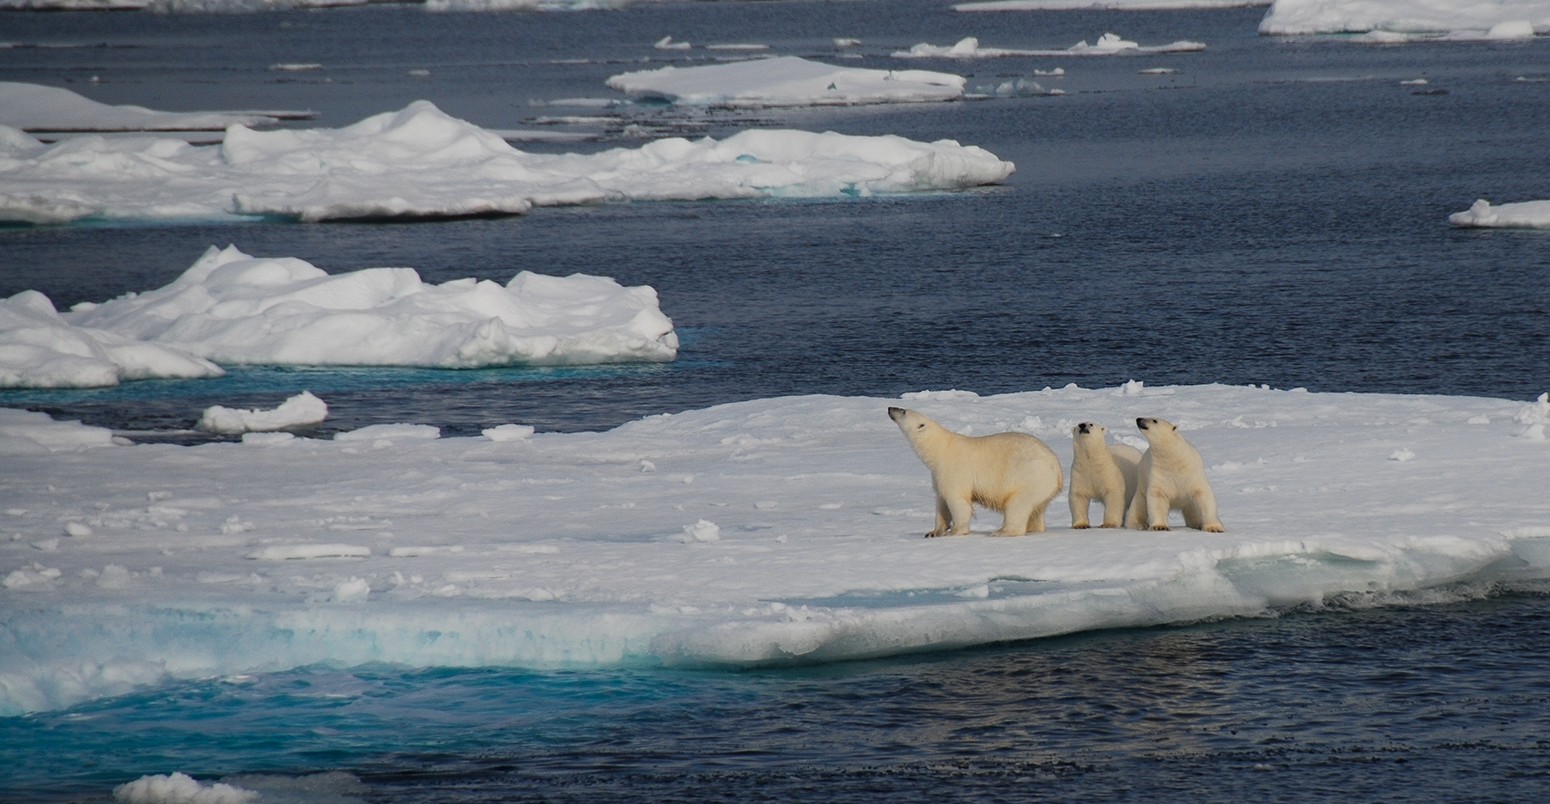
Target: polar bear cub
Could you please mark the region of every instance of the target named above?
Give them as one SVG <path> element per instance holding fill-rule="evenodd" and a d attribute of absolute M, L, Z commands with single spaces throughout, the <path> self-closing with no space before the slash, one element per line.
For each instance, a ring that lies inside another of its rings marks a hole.
<path fill-rule="evenodd" d="M 1102 528 L 1123 527 L 1126 507 L 1136 488 L 1138 469 L 1143 454 L 1137 449 L 1125 444 L 1107 444 L 1106 428 L 1094 422 L 1082 422 L 1073 427 L 1073 459 L 1071 464 L 1068 500 L 1074 529 L 1090 528 L 1089 513 L 1090 503 L 1097 499 L 1103 506 Z"/>
<path fill-rule="evenodd" d="M 1003 526 L 991 535 L 1008 536 L 1045 532 L 1044 515 L 1050 502 L 1061 491 L 1064 481 L 1060 461 L 1052 450 L 1038 438 L 1024 433 L 1006 432 L 977 437 L 951 432 L 919 412 L 891 406 L 887 414 L 898 425 L 919 457 L 930 470 L 936 497 L 936 527 L 925 536 L 967 535 L 975 503 L 1004 514 Z"/>
<path fill-rule="evenodd" d="M 1219 519 L 1213 492 L 1207 480 L 1203 462 L 1197 450 L 1179 433 L 1176 425 L 1159 418 L 1137 418 L 1136 423 L 1149 445 L 1139 464 L 1137 486 L 1126 511 L 1126 526 L 1137 529 L 1168 530 L 1168 517 L 1171 509 L 1181 509 L 1187 527 L 1213 532 L 1225 531 Z"/>

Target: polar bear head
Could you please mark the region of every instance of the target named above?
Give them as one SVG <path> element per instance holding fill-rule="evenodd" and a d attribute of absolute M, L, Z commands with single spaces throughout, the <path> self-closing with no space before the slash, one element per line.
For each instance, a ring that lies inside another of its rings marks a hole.
<path fill-rule="evenodd" d="M 1177 433 L 1178 427 L 1165 419 L 1148 417 L 1136 418 L 1136 424 L 1149 443 L 1155 443 L 1157 439 L 1167 438 Z"/>
<path fill-rule="evenodd" d="M 946 431 L 930 418 L 916 411 L 891 406 L 888 410 L 888 415 L 897 425 L 915 449 L 923 458 L 932 453 L 932 449 L 928 445 Z"/>
<path fill-rule="evenodd" d="M 1105 427 L 1099 424 L 1092 422 L 1081 422 L 1074 427 L 1072 431 L 1073 439 L 1080 440 L 1085 437 L 1090 437 L 1095 436 L 1100 439 L 1104 438 L 1107 431 Z"/>

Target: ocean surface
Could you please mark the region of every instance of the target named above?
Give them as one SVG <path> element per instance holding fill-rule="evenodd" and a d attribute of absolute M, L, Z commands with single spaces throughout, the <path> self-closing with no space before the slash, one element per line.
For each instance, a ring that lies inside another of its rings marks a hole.
<path fill-rule="evenodd" d="M 637 367 L 484 370 L 240 369 L 219 380 L 144 382 L 98 391 L 0 391 L 0 406 L 45 410 L 154 441 L 199 441 L 189 429 L 208 405 L 269 408 L 305 388 L 329 402 L 327 432 L 400 421 L 439 425 L 448 436 L 513 422 L 548 431 L 602 430 L 647 415 L 746 399 L 812 393 L 891 396 L 918 390 L 1019 391 L 1065 385 L 1248 383 L 1323 391 L 1467 394 L 1529 400 L 1550 388 L 1550 233 L 1451 230 L 1446 217 L 1483 197 L 1497 203 L 1544 198 L 1550 169 L 1550 42 L 1369 44 L 1326 38 L 1275 40 L 1254 33 L 1263 10 L 961 14 L 934 0 L 666 2 L 580 13 L 430 14 L 413 5 L 248 14 L 0 14 L 0 80 L 66 85 L 97 100 L 170 110 L 311 109 L 315 126 L 339 126 L 422 99 L 488 129 L 590 137 L 518 146 L 545 151 L 637 147 L 643 135 L 721 136 L 753 125 L 954 140 L 986 148 L 1019 168 L 1006 185 L 957 194 L 843 200 L 624 204 L 538 210 L 524 217 L 411 224 L 186 224 L 0 228 L 0 296 L 40 289 L 60 307 L 164 286 L 213 245 L 304 259 L 328 271 L 408 265 L 429 281 L 585 272 L 656 288 L 684 343 L 676 363 Z M 1550 784 L 1550 593 L 1527 588 L 1460 589 L 1418 599 L 1354 600 L 1250 620 L 1099 634 L 886 661 L 738 673 L 638 670 L 556 672 L 311 668 L 301 672 L 203 681 L 0 723 L 0 800 L 100 800 L 141 775 L 179 771 L 308 801 L 1096 799 L 1101 800 L 1543 800 Z M 702 112 L 564 102 L 615 97 L 606 78 L 686 55 L 651 47 L 663 35 L 698 45 L 745 43 L 855 66 L 936 69 L 968 75 L 971 88 L 1025 76 L 1066 94 L 891 107 Z M 1063 48 L 1110 31 L 1146 45 L 1199 40 L 1206 52 L 1155 56 L 896 61 L 888 52 L 975 35 L 988 47 Z M 834 37 L 859 37 L 863 47 L 841 51 Z"/>

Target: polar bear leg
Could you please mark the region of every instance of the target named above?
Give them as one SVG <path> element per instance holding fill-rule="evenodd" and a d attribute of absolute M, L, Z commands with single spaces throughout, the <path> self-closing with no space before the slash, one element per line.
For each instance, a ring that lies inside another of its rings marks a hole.
<path fill-rule="evenodd" d="M 966 492 L 961 494 L 954 494 L 942 497 L 942 504 L 946 509 L 950 528 L 945 531 L 946 535 L 960 536 L 969 534 L 969 527 L 973 512 L 973 504 L 971 495 Z M 939 520 L 942 514 L 939 509 Z"/>
<path fill-rule="evenodd" d="M 1028 518 L 1026 532 L 1031 533 L 1044 533 L 1046 529 L 1044 519 L 1050 500 L 1046 500 L 1041 504 L 1036 506 Z"/>
<path fill-rule="evenodd" d="M 1126 509 L 1123 489 L 1109 490 L 1105 495 L 1103 502 L 1104 508 L 1104 515 L 1101 527 L 1106 528 L 1118 528 L 1124 526 L 1124 518 Z"/>
<path fill-rule="evenodd" d="M 1185 508 L 1186 522 L 1190 527 L 1210 532 L 1224 532 L 1225 530 L 1218 518 L 1213 490 L 1207 487 L 1197 491 Z"/>
<path fill-rule="evenodd" d="M 1170 530 L 1168 523 L 1171 501 L 1166 491 L 1159 489 L 1152 489 L 1146 496 L 1146 519 L 1148 528 L 1155 531 L 1165 531 Z"/>
<path fill-rule="evenodd" d="M 1146 493 L 1144 488 L 1138 488 L 1129 501 L 1125 510 L 1125 527 L 1132 529 L 1145 529 L 1147 522 L 1147 516 Z"/>
<path fill-rule="evenodd" d="M 1072 527 L 1076 529 L 1085 529 L 1090 527 L 1089 514 L 1090 498 L 1073 490 L 1069 494 L 1068 499 L 1072 520 Z M 1106 522 L 1108 512 L 1106 508 L 1105 512 Z"/>
<path fill-rule="evenodd" d="M 1025 492 L 1016 494 L 1007 500 L 1004 513 L 1004 520 L 1001 528 L 991 534 L 994 536 L 1017 536 L 1024 535 L 1029 529 L 1028 525 L 1036 509 L 1036 505 L 1032 496 Z"/>
<path fill-rule="evenodd" d="M 941 495 L 936 496 L 936 506 L 935 525 L 934 529 L 926 534 L 926 538 L 940 537 L 948 532 L 951 513 L 946 501 Z"/>

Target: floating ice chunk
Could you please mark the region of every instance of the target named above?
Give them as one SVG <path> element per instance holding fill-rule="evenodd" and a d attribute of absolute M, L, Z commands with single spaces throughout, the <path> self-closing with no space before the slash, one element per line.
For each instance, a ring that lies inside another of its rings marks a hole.
<path fill-rule="evenodd" d="M 1550 200 L 1528 201 L 1495 205 L 1484 199 L 1478 199 L 1467 211 L 1450 214 L 1449 222 L 1456 226 L 1470 228 L 1550 228 Z"/>
<path fill-rule="evenodd" d="M 195 428 L 208 432 L 224 434 L 237 434 L 255 432 L 271 432 L 315 425 L 325 420 L 328 410 L 325 402 L 309 392 L 305 391 L 288 399 L 275 409 L 266 410 L 233 409 L 220 406 L 213 406 L 205 410 Z"/>
<path fill-rule="evenodd" d="M 359 603 L 367 600 L 371 590 L 369 582 L 361 578 L 353 577 L 336 585 L 332 595 L 332 601 L 340 603 Z"/>
<path fill-rule="evenodd" d="M 901 71 L 838 67 L 795 57 L 778 57 L 742 62 L 679 68 L 674 66 L 615 75 L 607 80 L 608 86 L 635 98 L 663 100 L 681 105 L 743 107 L 804 106 L 946 101 L 961 98 L 966 80 L 958 75 L 916 70 Z"/>
<path fill-rule="evenodd" d="M 386 365 L 461 368 L 513 365 L 559 365 L 672 361 L 679 342 L 672 323 L 659 309 L 655 290 L 647 286 L 624 288 L 610 278 L 579 275 L 561 278 L 520 272 L 506 285 L 468 279 L 427 286 L 412 268 L 372 268 L 332 276 L 298 258 L 254 258 L 234 248 L 211 248 L 175 281 L 163 288 L 77 308 L 69 317 L 70 323 L 112 331 L 125 340 L 145 341 L 226 364 L 307 365 Z"/>
<path fill-rule="evenodd" d="M 661 50 L 687 50 L 692 48 L 692 44 L 685 42 L 675 41 L 672 36 L 665 36 L 654 44 L 654 48 Z"/>
<path fill-rule="evenodd" d="M 992 58 L 1012 56 L 1089 56 L 1102 55 L 1176 53 L 1201 51 L 1207 48 L 1203 43 L 1182 40 L 1160 46 L 1144 46 L 1111 33 L 1104 33 L 1095 44 L 1090 45 L 1084 40 L 1064 50 L 988 48 L 981 46 L 976 37 L 966 37 L 951 46 L 937 46 L 926 43 L 917 44 L 905 51 L 896 51 L 892 55 L 897 58 Z"/>
<path fill-rule="evenodd" d="M 434 440 L 440 438 L 440 428 L 428 425 L 400 423 L 372 425 L 350 431 L 337 433 L 332 440 L 346 442 L 356 442 L 406 439 L 411 440 Z"/>
<path fill-rule="evenodd" d="M 511 147 L 500 135 L 450 117 L 423 100 L 341 129 L 257 131 L 241 126 L 229 127 L 222 145 L 197 147 L 175 139 L 87 137 L 46 146 L 18 130 L 0 128 L 0 221 L 59 224 L 87 219 L 220 220 L 260 217 L 281 221 L 517 215 L 537 205 L 587 204 L 610 199 L 696 199 L 865 194 L 829 177 L 836 158 L 868 174 L 868 192 L 914 192 L 958 189 L 1002 180 L 1012 167 L 985 151 L 946 140 L 912 146 L 940 163 L 927 184 L 885 182 L 895 165 L 869 159 L 871 150 L 893 153 L 904 139 L 762 130 L 750 131 L 721 140 L 668 138 L 634 149 L 616 149 L 594 154 L 528 154 Z M 808 75 L 785 82 L 763 70 L 748 77 L 754 95 L 776 102 L 802 102 L 812 90 L 828 102 L 947 99 L 962 95 L 963 78 L 919 71 L 850 71 L 809 63 Z M 791 156 L 739 163 L 734 157 L 753 152 L 741 142 L 749 138 L 780 146 Z M 724 96 L 725 78 L 713 74 L 704 100 Z M 830 146 L 816 152 L 797 146 L 815 139 Z M 739 64 L 682 70 L 737 69 Z"/>
<path fill-rule="evenodd" d="M 114 799 L 123 804 L 250 804 L 259 800 L 259 793 L 222 783 L 202 783 L 183 773 L 147 776 L 114 788 Z"/>

